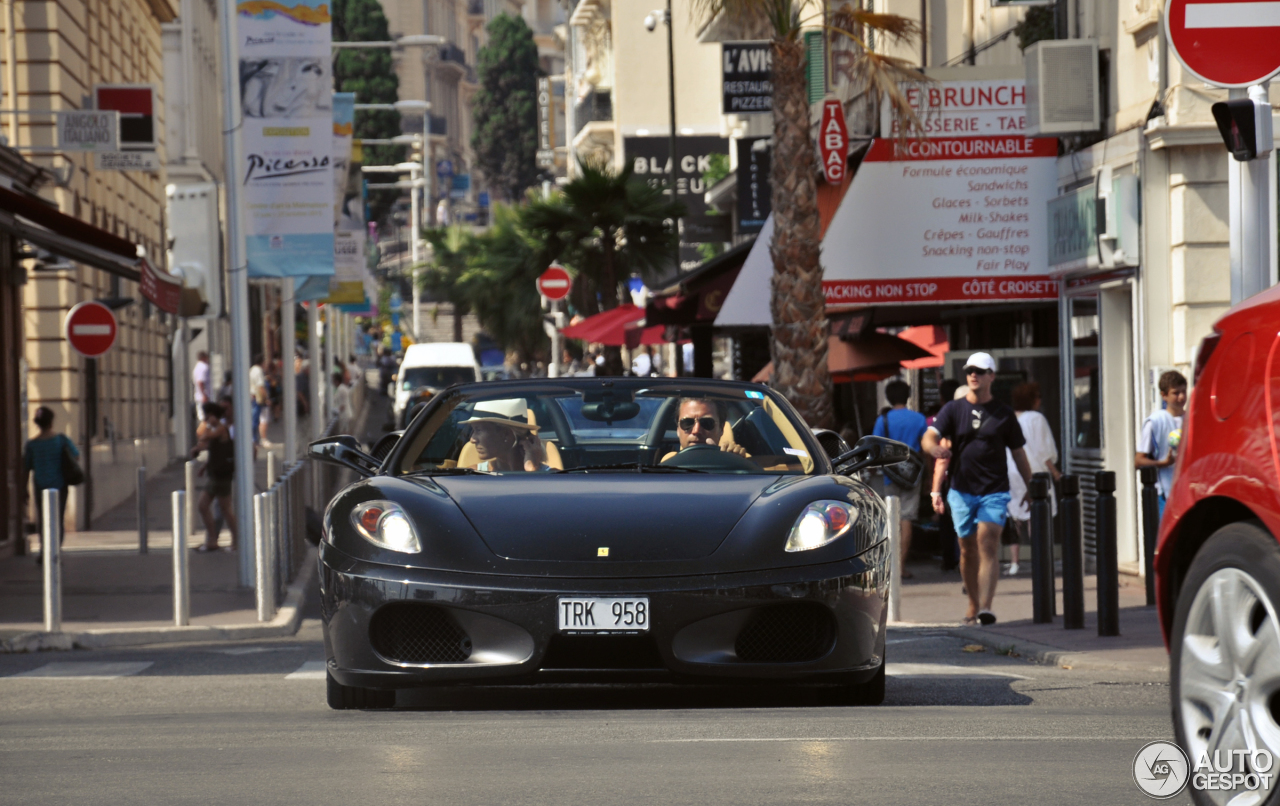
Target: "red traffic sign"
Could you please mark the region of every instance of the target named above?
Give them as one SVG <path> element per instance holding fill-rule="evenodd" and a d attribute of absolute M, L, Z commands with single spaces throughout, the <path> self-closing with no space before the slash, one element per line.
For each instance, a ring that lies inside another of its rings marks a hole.
<path fill-rule="evenodd" d="M 1165 13 L 1166 28 L 1171 46 L 1179 61 L 1196 77 L 1208 83 L 1227 88 L 1242 88 L 1265 81 L 1280 71 L 1280 3 L 1273 0 L 1166 0 Z"/>
<path fill-rule="evenodd" d="M 571 290 L 572 282 L 570 275 L 563 267 L 557 264 L 553 264 L 537 278 L 536 285 L 538 292 L 552 301 L 562 300 L 568 296 Z"/>
<path fill-rule="evenodd" d="M 823 102 L 821 125 L 819 136 L 822 164 L 821 168 L 826 182 L 833 185 L 842 183 L 846 179 L 848 169 L 847 160 L 849 140 L 842 103 L 836 99 L 828 99 Z"/>
<path fill-rule="evenodd" d="M 86 357 L 95 358 L 104 354 L 113 346 L 118 332 L 118 326 L 113 313 L 108 307 L 97 301 L 86 301 L 75 305 L 68 313 L 64 321 L 64 335 L 72 347 Z"/>

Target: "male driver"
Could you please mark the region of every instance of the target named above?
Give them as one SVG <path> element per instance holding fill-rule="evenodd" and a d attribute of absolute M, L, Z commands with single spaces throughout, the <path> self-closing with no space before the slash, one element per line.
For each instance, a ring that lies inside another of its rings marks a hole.
<path fill-rule="evenodd" d="M 750 455 L 740 446 L 736 444 L 719 445 L 724 431 L 724 421 L 720 406 L 712 401 L 698 398 L 685 398 L 680 401 L 677 420 L 677 432 L 681 450 L 698 445 L 720 446 L 722 450 L 738 454 L 745 457 Z M 673 451 L 663 458 L 663 462 L 676 455 Z"/>
<path fill-rule="evenodd" d="M 965 396 L 947 403 L 922 438 L 922 447 L 937 459 L 950 459 L 951 488 L 946 498 L 961 547 L 961 571 L 969 601 L 964 623 L 994 624 L 997 619 L 991 609 L 1000 569 L 998 553 L 1001 534 L 1007 515 L 1010 491 L 1006 449 L 1011 452 L 1018 470 L 1029 485 L 1031 470 L 1023 447 L 1025 441 L 1014 411 L 991 395 L 991 387 L 995 378 L 995 361 L 988 353 L 978 352 L 969 357 L 964 368 L 968 391 Z M 941 515 L 945 510 L 941 491 L 932 492 L 934 510 Z M 940 438 L 950 439 L 951 451 L 940 444 Z"/>

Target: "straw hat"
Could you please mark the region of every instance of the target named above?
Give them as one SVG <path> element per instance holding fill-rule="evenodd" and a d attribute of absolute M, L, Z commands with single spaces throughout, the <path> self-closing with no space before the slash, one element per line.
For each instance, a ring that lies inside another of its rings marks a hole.
<path fill-rule="evenodd" d="M 464 422 L 470 423 L 487 422 L 537 433 L 538 426 L 529 422 L 527 405 L 523 399 L 506 399 L 478 402 L 468 418 Z"/>

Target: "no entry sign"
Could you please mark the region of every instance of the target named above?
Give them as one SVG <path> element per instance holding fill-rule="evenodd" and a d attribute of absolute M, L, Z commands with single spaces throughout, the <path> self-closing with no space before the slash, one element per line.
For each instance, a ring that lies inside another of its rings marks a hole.
<path fill-rule="evenodd" d="M 1280 3 L 1273 0 L 1166 0 L 1166 30 L 1175 55 L 1188 70 L 1205 82 L 1227 88 L 1243 88 L 1266 80 L 1280 72 Z"/>
<path fill-rule="evenodd" d="M 539 293 L 554 302 L 566 298 L 571 290 L 571 277 L 565 269 L 557 264 L 553 264 L 537 279 L 536 286 Z"/>
<path fill-rule="evenodd" d="M 117 323 L 113 313 L 108 307 L 96 301 L 88 301 L 77 304 L 69 311 L 64 322 L 64 334 L 71 346 L 85 357 L 96 358 L 107 352 L 113 346 L 118 330 Z"/>

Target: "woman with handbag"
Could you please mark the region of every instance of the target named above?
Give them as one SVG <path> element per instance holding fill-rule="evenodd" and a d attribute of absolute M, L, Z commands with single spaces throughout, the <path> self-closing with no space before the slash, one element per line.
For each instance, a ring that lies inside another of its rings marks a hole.
<path fill-rule="evenodd" d="M 36 495 L 36 521 L 41 535 L 43 528 L 43 491 L 47 489 L 57 489 L 59 493 L 59 511 L 60 541 L 65 538 L 64 517 L 69 486 L 82 483 L 85 477 L 77 461 L 79 453 L 73 442 L 66 436 L 53 430 L 54 412 L 46 406 L 39 406 L 33 419 L 40 432 L 26 443 L 24 451 L 24 472 L 33 475 Z"/>
<path fill-rule="evenodd" d="M 236 550 L 238 543 L 238 528 L 232 502 L 232 486 L 235 466 L 233 441 L 229 426 L 223 420 L 223 407 L 217 403 L 204 403 L 202 409 L 204 417 L 197 431 L 197 444 L 192 451 L 193 456 L 202 451 L 208 451 L 208 458 L 203 472 L 207 480 L 198 503 L 198 509 L 206 526 L 206 542 L 197 548 L 197 552 L 214 552 L 218 550 L 218 536 L 211 506 L 216 499 L 231 533 L 231 551 Z"/>

